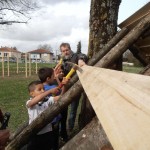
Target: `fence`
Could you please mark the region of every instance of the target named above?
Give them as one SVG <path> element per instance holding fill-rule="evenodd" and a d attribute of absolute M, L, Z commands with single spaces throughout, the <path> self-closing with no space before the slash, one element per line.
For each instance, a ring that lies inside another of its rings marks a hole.
<path fill-rule="evenodd" d="M 31 63 L 30 59 L 28 59 L 26 58 L 24 62 L 18 62 L 18 60 L 15 62 L 10 62 L 8 58 L 7 62 L 6 60 L 4 57 L 1 59 L 0 66 L 0 76 L 4 77 L 8 76 L 17 75 L 24 75 L 26 77 L 30 76 L 34 74 L 37 74 L 39 68 L 44 67 L 54 67 L 55 63 L 41 63 L 36 61 L 33 63 Z"/>

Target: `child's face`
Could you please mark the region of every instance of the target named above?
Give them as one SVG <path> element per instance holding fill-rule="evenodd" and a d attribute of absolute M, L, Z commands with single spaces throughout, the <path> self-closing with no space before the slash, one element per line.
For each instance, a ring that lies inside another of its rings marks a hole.
<path fill-rule="evenodd" d="M 59 79 L 63 79 L 64 75 L 64 73 L 63 69 L 60 69 L 58 76 Z"/>
<path fill-rule="evenodd" d="M 52 76 L 47 78 L 47 82 L 50 84 L 54 82 L 54 74 L 53 72 Z"/>
<path fill-rule="evenodd" d="M 30 92 L 30 95 L 33 97 L 35 97 L 39 95 L 44 92 L 44 89 L 43 84 L 38 84 L 37 86 L 36 84 L 34 91 Z"/>

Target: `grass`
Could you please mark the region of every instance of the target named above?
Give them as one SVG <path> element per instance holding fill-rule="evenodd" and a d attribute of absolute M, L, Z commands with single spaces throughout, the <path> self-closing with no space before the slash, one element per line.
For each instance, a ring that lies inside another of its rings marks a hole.
<path fill-rule="evenodd" d="M 32 81 L 38 79 L 37 75 L 35 74 L 30 77 L 26 78 L 25 79 L 25 75 L 18 75 L 14 74 L 9 77 L 3 77 L 5 78 L 0 77 L 0 108 L 1 108 L 3 112 L 10 112 L 11 114 L 10 120 L 9 123 L 9 129 L 13 132 L 22 124 L 28 120 L 28 116 L 27 111 L 25 104 L 29 97 L 27 89 L 27 85 Z M 124 67 L 124 71 L 137 73 L 143 68 L 137 67 L 126 67 L 128 66 Z M 48 66 L 49 64 L 43 64 L 40 66 L 38 67 Z M 81 105 L 78 110 L 78 114 L 79 114 Z M 77 118 L 78 120 L 78 117 Z"/>
<path fill-rule="evenodd" d="M 128 66 L 123 66 L 123 70 L 126 72 L 134 73 L 138 73 L 144 68 L 140 67 Z"/>
<path fill-rule="evenodd" d="M 14 75 L 13 77 L 9 77 L 1 78 L 0 83 L 0 89 L 1 87 L 0 94 L 0 108 L 1 108 L 3 112 L 10 112 L 11 114 L 10 120 L 9 123 L 9 127 L 12 132 L 16 130 L 18 126 L 24 122 L 25 120 L 26 122 L 28 117 L 27 114 L 27 110 L 25 106 L 26 101 L 30 98 L 29 97 L 27 89 L 27 85 L 32 81 L 38 78 L 36 77 L 38 76 L 33 76 L 29 78 L 26 78 L 21 76 L 17 76 L 17 79 Z"/>

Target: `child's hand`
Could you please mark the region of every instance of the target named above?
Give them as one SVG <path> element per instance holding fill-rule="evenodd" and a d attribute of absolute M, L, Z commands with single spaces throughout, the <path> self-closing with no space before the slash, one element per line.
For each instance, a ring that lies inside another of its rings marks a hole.
<path fill-rule="evenodd" d="M 61 66 L 62 65 L 58 64 L 57 65 L 54 69 L 54 74 L 55 78 L 58 77 L 58 76 L 60 72 Z"/>
<path fill-rule="evenodd" d="M 78 62 L 79 67 L 83 67 L 82 66 L 86 65 L 86 64 L 83 60 L 79 59 Z"/>
<path fill-rule="evenodd" d="M 57 87 L 52 89 L 51 88 L 51 93 L 54 94 L 58 93 L 60 89 Z"/>
<path fill-rule="evenodd" d="M 70 78 L 66 79 L 68 78 L 63 77 L 62 84 L 65 85 L 69 82 Z"/>
<path fill-rule="evenodd" d="M 56 102 L 59 100 L 60 96 L 55 96 L 54 99 L 55 103 Z"/>

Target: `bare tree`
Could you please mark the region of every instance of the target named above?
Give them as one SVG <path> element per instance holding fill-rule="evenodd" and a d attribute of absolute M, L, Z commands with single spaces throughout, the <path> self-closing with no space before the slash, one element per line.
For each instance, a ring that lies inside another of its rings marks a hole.
<path fill-rule="evenodd" d="M 30 16 L 31 12 L 32 12 L 38 8 L 36 1 L 32 0 L 0 0 L 0 25 L 10 25 L 14 23 L 27 23 L 28 20 L 31 19 Z"/>
<path fill-rule="evenodd" d="M 44 45 L 40 44 L 38 47 L 38 49 L 42 49 L 49 50 L 51 52 L 53 52 L 53 50 L 50 44 L 42 44 Z"/>

